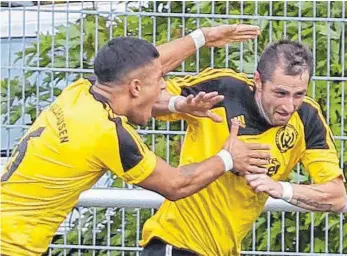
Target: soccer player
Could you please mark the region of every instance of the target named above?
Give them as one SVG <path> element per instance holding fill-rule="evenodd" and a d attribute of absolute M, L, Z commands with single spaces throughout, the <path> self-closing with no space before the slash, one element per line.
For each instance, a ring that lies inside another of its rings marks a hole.
<path fill-rule="evenodd" d="M 236 138 L 238 130 L 237 122 L 232 128 L 230 136 L 217 154 L 199 163 L 189 164 L 176 168 L 170 166 L 148 149 L 130 123 L 144 125 L 151 116 L 152 108 L 159 94 L 166 86 L 162 76 L 181 63 L 183 57 L 168 57 L 176 43 L 183 44 L 195 52 L 195 33 L 162 46 L 158 50 L 148 42 L 139 39 L 123 37 L 112 40 L 105 45 L 98 53 L 94 63 L 96 82 L 80 79 L 63 90 L 62 94 L 46 109 L 39 116 L 21 140 L 1 177 L 1 255 L 40 255 L 46 251 L 50 241 L 61 223 L 77 202 L 81 192 L 90 188 L 109 169 L 123 180 L 157 192 L 171 200 L 176 200 L 192 194 L 203 188 L 234 166 L 255 173 L 266 173 L 265 165 L 270 154 L 258 150 L 267 149 L 266 145 L 252 144 L 248 145 Z M 259 28 L 254 26 L 240 25 L 236 26 L 223 26 L 205 29 L 206 42 L 216 47 L 220 41 L 241 41 L 255 38 L 259 33 Z M 210 106 L 221 101 L 223 96 L 208 93 L 197 99 L 191 96 L 177 104 L 172 100 L 170 107 L 188 113 L 190 109 L 213 119 L 217 116 L 210 115 L 206 105 Z M 240 155 L 254 164 L 250 165 L 236 159 L 232 162 L 231 155 Z"/>
<path fill-rule="evenodd" d="M 253 78 L 249 79 L 246 75 L 230 69 L 215 69 L 209 68 L 197 75 L 174 79 L 167 81 L 167 90 L 173 95 L 199 95 L 200 91 L 208 92 L 215 91 L 224 96 L 224 100 L 212 108 L 211 112 L 220 115 L 223 119 L 221 123 L 215 123 L 203 118 L 177 113 L 161 117 L 166 120 L 183 119 L 187 121 L 188 127 L 181 154 L 180 164 L 184 165 L 201 161 L 216 154 L 228 136 L 231 118 L 238 118 L 240 125 L 238 138 L 246 142 L 271 144 L 271 156 L 267 169 L 267 174 L 251 174 L 235 168 L 222 176 L 202 190 L 195 194 L 175 202 L 166 200 L 155 215 L 146 222 L 143 229 L 143 256 L 186 255 L 240 255 L 242 240 L 249 231 L 253 223 L 262 212 L 268 196 L 282 199 L 294 205 L 313 211 L 327 211 L 340 212 L 346 204 L 346 193 L 343 182 L 343 173 L 340 167 L 332 134 L 323 116 L 319 104 L 306 95 L 313 68 L 312 54 L 300 43 L 284 40 L 270 44 L 262 54 Z M 300 161 L 315 183 L 310 185 L 292 184 L 285 181 L 292 170 Z M 166 102 L 180 96 L 171 97 L 163 92 L 161 100 L 155 104 L 154 115 L 169 114 Z"/>

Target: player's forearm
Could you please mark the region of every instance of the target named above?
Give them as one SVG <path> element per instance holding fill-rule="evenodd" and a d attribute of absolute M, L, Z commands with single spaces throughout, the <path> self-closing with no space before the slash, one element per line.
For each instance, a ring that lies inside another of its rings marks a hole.
<path fill-rule="evenodd" d="M 196 164 L 190 164 L 179 167 L 179 174 L 175 180 L 175 189 L 174 198 L 169 198 L 172 200 L 177 200 L 191 195 L 199 191 L 208 185 L 219 177 L 225 173 L 225 166 L 223 162 L 219 156 L 215 156 L 204 161 Z"/>
<path fill-rule="evenodd" d="M 328 211 L 337 212 L 341 211 L 345 207 L 346 201 L 346 192 L 343 184 L 342 179 L 335 179 L 335 180 L 322 184 L 303 185 L 297 184 L 292 184 L 293 188 L 293 197 L 290 203 L 296 206 L 304 208 L 309 210 L 316 211 Z"/>
<path fill-rule="evenodd" d="M 196 48 L 193 39 L 188 35 L 170 42 L 164 44 L 157 47 L 158 52 L 159 50 L 161 65 L 162 63 L 163 73 L 164 75 L 178 67 L 185 59 L 192 55 L 196 52 Z"/>

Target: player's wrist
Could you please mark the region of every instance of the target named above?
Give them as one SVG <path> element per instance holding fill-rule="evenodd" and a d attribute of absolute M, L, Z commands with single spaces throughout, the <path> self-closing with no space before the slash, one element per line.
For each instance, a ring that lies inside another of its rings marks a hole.
<path fill-rule="evenodd" d="M 231 154 L 227 150 L 223 149 L 218 153 L 215 155 L 219 156 L 222 159 L 225 169 L 224 168 L 225 172 L 232 170 L 233 166 L 233 160 Z"/>
<path fill-rule="evenodd" d="M 169 101 L 168 106 L 169 111 L 173 113 L 178 113 L 183 112 L 182 109 L 182 105 L 184 102 L 186 98 L 183 96 L 177 95 L 179 96 L 174 96 L 170 97 Z"/>
<path fill-rule="evenodd" d="M 190 33 L 189 36 L 193 39 L 195 46 L 196 50 L 200 48 L 206 44 L 206 38 L 203 29 L 201 29 L 199 28 Z"/>
<path fill-rule="evenodd" d="M 284 201 L 290 202 L 292 200 L 294 192 L 293 191 L 293 185 L 292 187 L 291 183 L 287 182 L 279 182 L 280 186 L 281 184 L 282 190 L 282 194 L 281 199 L 286 200 Z"/>

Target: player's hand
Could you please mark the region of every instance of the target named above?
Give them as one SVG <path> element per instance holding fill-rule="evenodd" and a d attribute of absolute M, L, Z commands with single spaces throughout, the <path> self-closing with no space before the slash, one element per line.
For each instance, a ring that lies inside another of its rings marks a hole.
<path fill-rule="evenodd" d="M 232 124 L 229 137 L 226 142 L 223 148 L 230 152 L 233 160 L 233 168 L 232 172 L 238 175 L 244 176 L 246 174 L 262 174 L 267 173 L 266 165 L 268 165 L 271 157 L 269 145 L 264 144 L 250 143 L 246 143 L 238 139 L 237 136 L 239 128 L 239 122 L 235 119 L 231 119 Z"/>
<path fill-rule="evenodd" d="M 212 92 L 208 93 L 204 92 L 199 92 L 196 96 L 192 95 L 185 97 L 179 98 L 175 104 L 176 108 L 179 112 L 185 113 L 200 117 L 206 117 L 211 119 L 216 122 L 222 122 L 223 119 L 218 115 L 211 112 L 210 109 L 216 104 L 220 102 L 224 99 L 224 95 L 219 95 L 218 92 Z"/>
<path fill-rule="evenodd" d="M 246 174 L 245 177 L 249 186 L 256 192 L 263 192 L 274 198 L 282 198 L 283 192 L 282 187 L 280 183 L 273 180 L 267 175 L 265 174 Z"/>
<path fill-rule="evenodd" d="M 260 28 L 254 25 L 240 24 L 235 24 L 231 25 L 221 25 L 213 27 L 206 27 L 202 28 L 203 34 L 204 32 L 206 42 L 204 46 L 211 47 L 219 47 L 224 46 L 229 43 L 236 42 L 244 42 L 248 40 L 252 40 L 256 38 L 260 33 Z"/>

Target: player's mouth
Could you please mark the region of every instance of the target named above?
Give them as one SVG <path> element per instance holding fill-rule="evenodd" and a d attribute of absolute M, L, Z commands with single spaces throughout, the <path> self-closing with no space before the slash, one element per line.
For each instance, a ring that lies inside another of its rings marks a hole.
<path fill-rule="evenodd" d="M 275 112 L 282 117 L 288 117 L 291 115 L 287 112 Z"/>

